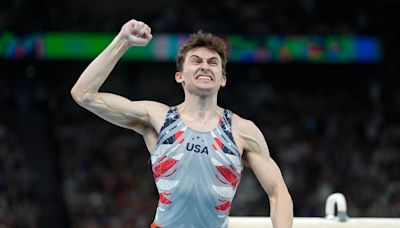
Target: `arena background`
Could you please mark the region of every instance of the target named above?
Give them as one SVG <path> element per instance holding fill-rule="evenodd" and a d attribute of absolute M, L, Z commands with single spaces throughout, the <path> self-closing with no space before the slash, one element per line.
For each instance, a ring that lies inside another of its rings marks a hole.
<path fill-rule="evenodd" d="M 400 217 L 400 82 L 399 78 L 400 2 L 395 0 L 349 0 L 325 1 L 307 0 L 285 1 L 247 1 L 229 0 L 196 2 L 179 0 L 157 1 L 93 1 L 5 0 L 0 3 L 0 221 L 0 227 L 67 227 L 80 228 L 103 227 L 148 227 L 153 218 L 158 198 L 143 140 L 134 132 L 111 125 L 81 108 L 72 101 L 69 91 L 92 57 L 48 57 L 29 48 L 32 37 L 54 33 L 73 34 L 115 35 L 126 20 L 133 18 L 147 22 L 155 35 L 190 34 L 200 29 L 224 36 L 236 35 L 261 40 L 273 36 L 286 37 L 317 36 L 323 39 L 330 36 L 353 37 L 368 37 L 376 41 L 378 51 L 373 59 L 352 58 L 339 61 L 335 59 L 291 59 L 290 52 L 271 60 L 256 61 L 251 58 L 242 58 L 228 63 L 228 86 L 221 90 L 219 103 L 245 118 L 253 120 L 262 130 L 269 144 L 271 155 L 281 168 L 293 198 L 295 216 L 324 216 L 324 201 L 331 192 L 341 192 L 347 197 L 349 215 L 355 217 Z M 181 102 L 183 92 L 174 80 L 175 66 L 173 60 L 142 59 L 136 60 L 128 59 L 119 63 L 102 89 L 134 99 L 153 99 L 172 105 Z M 246 169 L 232 208 L 231 215 L 252 216 L 264 216 L 269 214 L 268 199 L 250 170 Z"/>

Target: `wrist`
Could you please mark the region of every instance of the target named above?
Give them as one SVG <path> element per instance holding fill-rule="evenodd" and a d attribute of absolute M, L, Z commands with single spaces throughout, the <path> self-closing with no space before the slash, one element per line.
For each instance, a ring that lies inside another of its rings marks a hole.
<path fill-rule="evenodd" d="M 115 38 L 113 41 L 113 42 L 115 45 L 115 46 L 118 50 L 119 51 L 125 52 L 126 51 L 132 46 L 126 37 L 125 37 L 119 33 Z"/>

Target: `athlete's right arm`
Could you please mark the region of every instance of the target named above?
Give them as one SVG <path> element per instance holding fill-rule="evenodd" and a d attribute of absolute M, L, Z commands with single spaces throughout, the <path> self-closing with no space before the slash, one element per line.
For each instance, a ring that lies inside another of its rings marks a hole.
<path fill-rule="evenodd" d="M 157 125 L 151 117 L 149 113 L 161 113 L 167 107 L 160 103 L 149 101 L 131 101 L 123 97 L 113 94 L 99 92 L 99 89 L 115 66 L 118 61 L 131 46 L 145 46 L 152 38 L 150 27 L 142 22 L 134 20 L 131 20 L 122 26 L 121 30 L 118 34 L 102 53 L 93 60 L 81 75 L 71 90 L 71 94 L 75 101 L 81 106 L 94 113 L 104 119 L 116 125 L 135 130 L 137 133 L 144 134 L 145 127 Z"/>

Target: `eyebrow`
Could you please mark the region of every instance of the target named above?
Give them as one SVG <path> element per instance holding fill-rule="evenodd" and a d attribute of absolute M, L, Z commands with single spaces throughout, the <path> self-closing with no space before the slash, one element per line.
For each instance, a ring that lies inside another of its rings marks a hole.
<path fill-rule="evenodd" d="M 212 57 L 208 58 L 207 61 L 214 60 L 214 59 L 218 61 L 220 60 L 215 56 Z M 193 57 L 201 59 L 204 59 L 199 56 L 194 54 L 190 56 L 189 55 L 189 59 Z"/>

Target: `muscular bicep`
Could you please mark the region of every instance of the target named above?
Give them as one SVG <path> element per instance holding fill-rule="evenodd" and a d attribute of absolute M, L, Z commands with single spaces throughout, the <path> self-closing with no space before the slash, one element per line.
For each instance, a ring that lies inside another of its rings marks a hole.
<path fill-rule="evenodd" d="M 269 196 L 272 196 L 277 188 L 283 186 L 284 184 L 283 178 L 279 168 L 275 162 L 270 156 L 268 146 L 264 137 L 262 133 L 253 123 L 249 121 L 244 127 L 246 133 L 241 135 L 244 139 L 245 143 L 244 150 L 244 157 L 245 161 L 252 170 L 260 183 Z"/>
<path fill-rule="evenodd" d="M 248 152 L 246 157 L 248 165 L 249 165 L 265 191 L 271 196 L 273 193 L 276 187 L 284 183 L 280 170 L 275 162 L 272 158 L 261 153 L 252 152 Z"/>
<path fill-rule="evenodd" d="M 82 100 L 77 101 L 78 104 L 100 117 L 109 122 L 122 127 L 134 130 L 140 134 L 143 134 L 145 129 L 151 126 L 155 127 L 155 124 L 151 117 L 151 114 L 156 114 L 158 109 L 162 108 L 162 104 L 156 102 L 150 101 L 132 101 L 128 99 L 118 95 L 107 93 L 89 93 L 84 96 Z"/>

